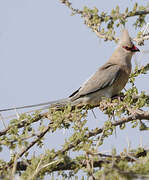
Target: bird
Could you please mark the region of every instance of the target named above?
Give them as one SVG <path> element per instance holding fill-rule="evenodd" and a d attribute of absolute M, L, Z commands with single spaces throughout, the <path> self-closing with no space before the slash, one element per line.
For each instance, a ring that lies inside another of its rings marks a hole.
<path fill-rule="evenodd" d="M 44 103 L 37 104 L 26 106 L 10 108 L 5 109 L 1 109 L 0 112 L 18 109 L 37 107 L 40 106 L 47 105 L 49 105 L 45 107 L 48 108 L 51 106 L 55 106 L 64 105 L 70 104 L 72 106 L 77 106 L 92 105 L 94 106 L 99 104 L 99 103 L 104 97 L 109 98 L 118 95 L 125 86 L 128 81 L 130 73 L 131 73 L 132 66 L 131 61 L 132 57 L 135 53 L 140 51 L 134 44 L 132 41 L 131 37 L 130 37 L 127 29 L 123 29 L 121 37 L 117 47 L 109 59 L 105 64 L 98 68 L 96 72 L 75 91 L 67 98 L 62 99 L 57 101 L 53 101 Z"/>

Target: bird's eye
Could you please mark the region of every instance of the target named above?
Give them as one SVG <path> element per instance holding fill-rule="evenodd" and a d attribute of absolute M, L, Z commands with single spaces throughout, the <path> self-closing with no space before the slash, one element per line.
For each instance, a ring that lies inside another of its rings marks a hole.
<path fill-rule="evenodd" d="M 131 51 L 133 47 L 132 45 L 132 47 L 124 46 L 123 47 L 123 48 L 129 51 Z"/>

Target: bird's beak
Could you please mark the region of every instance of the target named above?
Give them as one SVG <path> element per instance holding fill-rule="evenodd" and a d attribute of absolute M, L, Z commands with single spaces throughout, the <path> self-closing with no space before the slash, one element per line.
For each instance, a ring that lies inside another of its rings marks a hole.
<path fill-rule="evenodd" d="M 133 47 L 131 49 L 132 52 L 135 52 L 140 51 L 134 44 Z"/>

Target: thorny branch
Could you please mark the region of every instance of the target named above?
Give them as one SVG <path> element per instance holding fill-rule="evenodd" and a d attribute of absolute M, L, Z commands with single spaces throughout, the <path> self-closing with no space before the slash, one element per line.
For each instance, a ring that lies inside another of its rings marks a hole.
<path fill-rule="evenodd" d="M 97 160 L 93 162 L 93 166 L 96 167 L 101 167 L 102 164 L 107 163 L 111 163 L 113 158 L 117 162 L 118 162 L 122 160 L 127 160 L 128 162 L 132 162 L 137 161 L 139 157 L 142 157 L 147 155 L 148 151 L 149 150 L 144 150 L 140 153 L 133 153 L 123 154 L 123 153 L 119 155 L 110 155 L 101 153 L 95 154 L 92 155 L 97 156 L 98 156 L 100 160 Z M 76 160 L 72 160 L 68 163 L 62 162 L 58 163 L 56 167 L 53 169 L 51 170 L 54 171 L 67 170 L 71 170 L 75 169 L 78 164 L 82 166 L 82 167 L 86 167 L 87 165 L 85 161 L 83 160 L 82 160 L 78 162 L 74 161 Z M 26 170 L 27 166 L 30 164 L 30 160 L 27 160 L 28 163 L 21 161 L 20 160 L 17 164 L 17 170 Z"/>
<path fill-rule="evenodd" d="M 149 120 L 149 111 L 135 112 L 134 110 L 134 113 L 127 117 L 120 118 L 120 120 L 113 122 L 111 125 L 115 127 L 118 126 L 119 126 L 125 123 L 130 122 L 134 120 Z M 85 136 L 84 138 L 90 138 L 97 135 L 102 133 L 104 129 L 104 127 L 100 128 L 97 128 L 93 130 L 88 132 Z M 61 150 L 60 150 L 63 155 L 66 151 L 68 151 L 76 146 L 81 143 L 81 140 L 78 139 L 77 141 L 70 144 L 69 145 L 68 147 Z M 55 158 L 59 152 L 59 150 L 56 154 L 55 152 Z"/>
<path fill-rule="evenodd" d="M 115 127 L 134 120 L 149 120 L 149 111 L 136 111 L 138 110 L 132 112 L 134 113 L 127 117 L 120 118 L 120 120 L 118 120 L 112 123 L 111 126 Z M 51 127 L 51 123 L 49 123 L 49 125 L 40 133 L 39 134 L 36 139 L 30 142 L 29 145 L 18 154 L 18 158 L 23 156 L 24 154 L 25 153 L 32 147 L 48 132 Z M 70 143 L 66 148 L 62 148 L 62 149 L 57 151 L 53 157 L 54 160 L 59 154 L 64 154 L 70 150 L 74 148 L 82 142 L 80 139 L 79 139 L 74 142 Z M 104 126 L 101 128 L 97 128 L 88 132 L 84 137 L 84 138 L 88 138 L 87 139 L 102 133 L 103 132 L 105 127 Z M 6 168 L 10 167 L 12 164 L 12 162 L 10 162 Z M 99 166 L 99 161 L 98 164 Z M 118 156 L 117 157 L 118 159 Z"/>
<path fill-rule="evenodd" d="M 50 130 L 51 126 L 52 123 L 49 123 L 49 124 L 42 132 L 38 134 L 36 138 L 26 147 L 18 154 L 18 158 L 22 157 L 27 151 L 31 148 L 43 137 L 44 137 L 45 134 Z"/>
<path fill-rule="evenodd" d="M 47 113 L 42 113 L 44 114 L 39 114 L 38 117 L 34 118 L 34 119 L 32 123 L 36 122 L 42 119 L 47 118 Z M 26 119 L 22 121 L 17 125 L 17 128 L 21 128 L 30 124 L 30 121 L 29 123 L 27 119 Z M 2 136 L 6 134 L 9 130 L 11 127 L 12 129 L 12 126 L 8 126 L 7 128 L 1 131 L 0 132 L 0 136 Z"/>
<path fill-rule="evenodd" d="M 90 28 L 96 33 L 97 37 L 104 39 L 105 41 L 109 40 L 113 40 L 117 42 L 119 39 L 111 34 L 110 37 L 106 33 L 102 33 L 100 30 L 100 23 L 98 26 L 92 25 L 91 26 L 90 21 L 91 15 L 80 10 L 72 7 L 72 3 L 68 0 L 60 0 L 60 2 L 64 4 L 71 10 L 73 14 L 77 14 L 81 15 L 84 19 L 85 20 L 85 24 Z M 105 15 L 107 14 L 101 15 L 99 16 L 100 22 L 104 22 L 104 19 L 107 18 L 112 21 L 115 19 L 123 19 L 123 21 L 131 17 L 147 15 L 149 14 L 149 9 L 145 9 L 147 10 L 138 10 L 134 12 L 134 11 L 127 12 L 123 13 L 119 13 L 119 12 L 112 15 Z M 143 45 L 144 44 L 144 40 L 148 40 L 149 38 L 149 34 L 147 34 L 140 37 L 135 38 L 132 40 L 136 41 L 139 45 Z"/>

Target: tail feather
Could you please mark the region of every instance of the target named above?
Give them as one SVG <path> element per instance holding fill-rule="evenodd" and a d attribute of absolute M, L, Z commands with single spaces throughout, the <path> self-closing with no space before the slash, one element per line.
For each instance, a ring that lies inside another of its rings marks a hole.
<path fill-rule="evenodd" d="M 15 110 L 24 109 L 32 108 L 37 107 L 44 106 L 46 106 L 40 109 L 47 109 L 51 106 L 54 107 L 62 105 L 66 105 L 66 104 L 70 103 L 70 102 L 69 98 L 63 98 L 65 99 L 61 99 L 56 101 L 51 101 L 43 103 L 36 104 L 23 106 L 15 107 L 8 108 L 2 109 L 0 109 L 0 112 Z M 44 105 L 49 105 L 47 106 Z"/>

